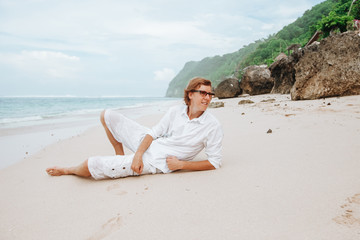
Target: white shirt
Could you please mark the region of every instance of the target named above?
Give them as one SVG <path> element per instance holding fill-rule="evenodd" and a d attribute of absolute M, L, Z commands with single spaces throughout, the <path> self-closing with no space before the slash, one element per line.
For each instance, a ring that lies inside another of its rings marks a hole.
<path fill-rule="evenodd" d="M 158 124 L 151 129 L 148 134 L 152 136 L 154 140 L 143 156 L 150 164 L 165 173 L 172 172 L 168 168 L 166 161 L 167 156 L 174 156 L 181 160 L 190 161 L 205 148 L 205 152 L 208 158 L 207 160 L 216 168 L 220 168 L 222 158 L 221 151 L 222 147 L 223 131 L 220 123 L 212 114 L 206 111 L 198 118 L 190 120 L 187 114 L 187 105 L 181 105 L 179 106 L 171 107 Z"/>

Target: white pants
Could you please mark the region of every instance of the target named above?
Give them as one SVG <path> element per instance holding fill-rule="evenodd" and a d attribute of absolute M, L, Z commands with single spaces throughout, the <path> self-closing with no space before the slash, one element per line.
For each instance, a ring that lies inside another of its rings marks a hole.
<path fill-rule="evenodd" d="M 149 129 L 143 126 L 119 113 L 109 110 L 105 110 L 104 118 L 106 125 L 116 140 L 135 153 L 145 136 L 149 131 Z M 134 154 L 129 155 L 101 156 L 90 157 L 88 160 L 88 168 L 93 178 L 97 180 L 109 178 L 116 178 L 139 175 L 130 169 L 133 160 Z M 142 174 L 154 174 L 159 172 L 159 170 L 152 166 L 147 161 L 143 161 L 144 166 Z"/>
<path fill-rule="evenodd" d="M 123 156 L 119 155 L 111 156 L 98 156 L 92 157 L 88 159 L 88 167 L 92 177 L 97 180 L 105 179 L 110 178 L 118 178 L 132 176 L 138 176 L 138 174 L 131 169 L 132 162 L 133 160 L 134 154 L 130 154 L 132 155 L 127 155 Z M 145 161 L 143 161 L 144 166 L 141 174 L 154 174 L 160 172 L 154 167 L 153 167 Z"/>

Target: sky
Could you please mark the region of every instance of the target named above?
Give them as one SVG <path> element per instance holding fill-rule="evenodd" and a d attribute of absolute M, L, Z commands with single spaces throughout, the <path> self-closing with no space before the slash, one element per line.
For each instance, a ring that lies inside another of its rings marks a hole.
<path fill-rule="evenodd" d="M 240 0 L 176 0 L 101 0 L 0 0 L 0 96 L 154 96 L 161 97 L 165 95 L 169 83 L 188 61 L 199 61 L 204 58 L 234 52 L 256 40 L 264 38 L 278 31 L 298 18 L 308 9 L 325 0 L 254 0 L 250 1 Z"/>

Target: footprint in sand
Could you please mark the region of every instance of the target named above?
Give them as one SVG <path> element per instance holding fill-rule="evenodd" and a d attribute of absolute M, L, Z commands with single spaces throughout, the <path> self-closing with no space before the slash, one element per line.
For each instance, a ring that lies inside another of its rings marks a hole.
<path fill-rule="evenodd" d="M 346 199 L 346 203 L 340 207 L 343 209 L 343 214 L 334 218 L 333 220 L 337 223 L 343 225 L 350 226 L 348 227 L 355 226 L 360 226 L 360 194 L 355 194 L 355 195 Z"/>
<path fill-rule="evenodd" d="M 107 187 L 107 191 L 109 192 L 110 191 L 116 193 L 118 195 L 123 195 L 127 193 L 127 191 L 120 190 L 120 186 L 121 187 L 119 183 L 114 183 L 116 184 L 113 184 Z"/>
<path fill-rule="evenodd" d="M 118 216 L 110 219 L 104 224 L 102 226 L 100 230 L 88 239 L 89 240 L 99 240 L 104 238 L 113 232 L 119 229 L 122 225 L 122 222 L 121 217 L 118 213 Z"/>

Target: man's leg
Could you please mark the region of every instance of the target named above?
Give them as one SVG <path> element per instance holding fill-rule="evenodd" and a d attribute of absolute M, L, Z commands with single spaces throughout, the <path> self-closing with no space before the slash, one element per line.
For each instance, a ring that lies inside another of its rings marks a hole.
<path fill-rule="evenodd" d="M 91 175 L 88 168 L 88 160 L 87 160 L 75 167 L 70 167 L 66 168 L 56 167 L 47 168 L 46 171 L 49 175 L 53 176 L 70 175 L 76 175 L 82 177 L 90 177 Z"/>
<path fill-rule="evenodd" d="M 124 152 L 122 143 L 118 142 L 114 137 L 108 128 L 105 122 L 104 116 L 105 114 L 105 109 L 101 114 L 100 116 L 100 120 L 106 132 L 107 136 L 115 151 L 116 155 L 124 155 Z"/>

